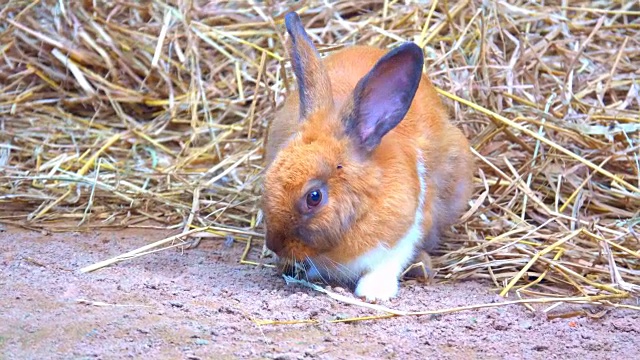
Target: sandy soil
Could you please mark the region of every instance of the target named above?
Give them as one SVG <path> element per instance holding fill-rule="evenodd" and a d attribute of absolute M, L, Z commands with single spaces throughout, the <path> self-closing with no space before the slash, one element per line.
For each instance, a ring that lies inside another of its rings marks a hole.
<path fill-rule="evenodd" d="M 640 358 L 640 316 L 638 312 L 615 310 L 600 318 L 585 316 L 550 319 L 517 305 L 436 316 L 404 317 L 352 323 L 326 323 L 332 319 L 373 314 L 371 310 L 340 303 L 310 289 L 285 284 L 273 269 L 238 264 L 242 246 L 226 246 L 222 241 L 205 241 L 196 249 L 185 251 L 162 251 L 87 274 L 79 273 L 79 268 L 163 238 L 171 234 L 146 230 L 130 230 L 118 232 L 52 234 L 48 235 L 9 228 L 0 233 L 0 348 L 2 359 L 114 359 L 118 358 L 225 359 L 425 359 L 523 358 L 528 359 L 570 358 L 589 359 Z M 424 310 L 498 301 L 489 283 L 461 282 L 452 284 L 403 283 L 399 298 L 385 305 L 405 310 Z M 275 320 L 314 319 L 320 324 L 274 325 L 258 326 L 250 319 Z"/>

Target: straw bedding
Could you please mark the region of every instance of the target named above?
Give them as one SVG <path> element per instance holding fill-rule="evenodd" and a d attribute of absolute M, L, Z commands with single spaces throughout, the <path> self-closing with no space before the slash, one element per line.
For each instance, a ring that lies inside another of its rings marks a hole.
<path fill-rule="evenodd" d="M 447 237 L 438 257 L 438 279 L 490 278 L 503 295 L 519 298 L 578 296 L 603 304 L 638 294 L 640 287 L 640 117 L 640 5 L 627 1 L 371 1 L 107 1 L 10 1 L 0 11 L 0 222 L 49 231 L 150 226 L 190 231 L 183 239 L 234 239 L 247 245 L 244 263 L 262 263 L 262 228 L 258 208 L 260 189 L 263 136 L 274 109 L 294 82 L 283 49 L 283 13 L 297 9 L 322 53 L 354 43 L 391 47 L 409 39 L 424 47 L 428 72 L 451 110 L 452 119 L 471 140 L 477 162 L 476 191 L 468 212 Z"/>

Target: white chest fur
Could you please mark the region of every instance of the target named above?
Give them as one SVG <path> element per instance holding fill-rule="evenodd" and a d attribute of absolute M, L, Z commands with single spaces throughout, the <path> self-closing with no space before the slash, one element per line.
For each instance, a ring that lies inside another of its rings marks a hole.
<path fill-rule="evenodd" d="M 420 192 L 418 205 L 412 226 L 396 244 L 393 248 L 380 245 L 346 266 L 355 273 L 365 273 L 358 281 L 355 292 L 356 296 L 364 297 L 368 300 L 386 300 L 395 296 L 398 290 L 398 277 L 414 257 L 418 245 L 423 239 L 422 225 L 424 214 L 424 201 L 426 190 L 426 170 L 421 153 L 418 153 L 417 172 L 420 184 Z"/>

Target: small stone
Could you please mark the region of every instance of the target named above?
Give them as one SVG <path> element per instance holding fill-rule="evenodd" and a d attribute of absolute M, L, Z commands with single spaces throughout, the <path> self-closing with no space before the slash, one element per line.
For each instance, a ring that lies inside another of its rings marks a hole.
<path fill-rule="evenodd" d="M 225 247 L 231 247 L 233 245 L 234 241 L 234 240 L 233 236 L 227 235 L 224 243 Z"/>
<path fill-rule="evenodd" d="M 172 307 L 181 308 L 185 305 L 180 302 L 176 301 L 169 301 L 169 303 Z"/>
<path fill-rule="evenodd" d="M 495 330 L 502 331 L 506 330 L 510 327 L 508 325 L 505 321 L 501 321 L 499 320 L 494 322 L 493 327 Z"/>
<path fill-rule="evenodd" d="M 341 320 L 348 319 L 349 317 L 349 315 L 344 313 L 339 313 L 335 315 L 335 319 L 337 320 Z"/>
<path fill-rule="evenodd" d="M 528 320 L 525 320 L 520 322 L 520 327 L 527 330 L 531 329 L 533 326 L 532 322 Z"/>
<path fill-rule="evenodd" d="M 148 283 L 144 285 L 145 287 L 146 288 L 154 290 L 157 290 L 158 289 L 158 285 L 156 284 L 150 284 Z"/>
<path fill-rule="evenodd" d="M 208 345 L 209 343 L 209 341 L 205 339 L 204 339 L 199 338 L 195 340 L 196 345 Z"/>
<path fill-rule="evenodd" d="M 286 353 L 282 354 L 274 354 L 273 357 L 274 360 L 287 360 L 294 359 L 294 357 L 289 353 Z"/>
<path fill-rule="evenodd" d="M 538 351 L 544 351 L 548 349 L 548 346 L 544 345 L 535 345 L 533 348 L 533 350 Z"/>

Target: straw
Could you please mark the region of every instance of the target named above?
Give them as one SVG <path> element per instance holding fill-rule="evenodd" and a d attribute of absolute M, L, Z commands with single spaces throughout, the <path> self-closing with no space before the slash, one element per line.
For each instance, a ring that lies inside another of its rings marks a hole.
<path fill-rule="evenodd" d="M 263 2 L 245 1 L 197 3 L 179 0 L 136 3 L 124 1 L 97 6 L 90 2 L 14 0 L 0 10 L 0 222 L 40 231 L 106 230 L 139 227 L 172 230 L 174 235 L 81 270 L 92 271 L 163 249 L 192 246 L 200 240 L 225 241 L 231 236 L 242 249 L 242 266 L 273 266 L 265 251 L 259 202 L 265 130 L 294 81 L 284 48 L 283 14 L 297 9 L 323 55 L 356 43 L 391 48 L 403 41 L 415 41 L 424 48 L 427 73 L 451 111 L 451 119 L 470 139 L 478 167 L 475 192 L 463 221 L 453 227 L 434 256 L 436 281 L 475 279 L 491 281 L 502 295 L 524 305 L 550 298 L 578 299 L 594 304 L 638 297 L 640 282 L 640 104 L 640 16 L 635 2 L 545 2 L 545 7 L 528 1 L 347 1 Z"/>

